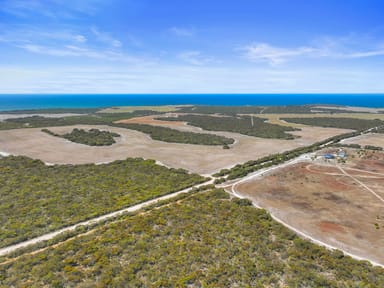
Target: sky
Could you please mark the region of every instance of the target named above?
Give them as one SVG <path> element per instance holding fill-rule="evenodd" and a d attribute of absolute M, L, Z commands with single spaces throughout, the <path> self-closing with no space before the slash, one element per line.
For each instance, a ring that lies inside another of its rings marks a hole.
<path fill-rule="evenodd" d="M 384 93 L 384 1 L 378 0 L 164 0 L 0 0 L 0 93 L 268 93 Z"/>

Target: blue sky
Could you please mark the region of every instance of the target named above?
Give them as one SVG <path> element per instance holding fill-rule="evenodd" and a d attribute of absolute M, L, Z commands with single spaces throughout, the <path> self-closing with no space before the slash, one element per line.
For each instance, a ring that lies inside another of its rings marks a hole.
<path fill-rule="evenodd" d="M 0 0 L 0 93 L 285 93 L 325 93 L 330 92 L 379 93 L 384 91 L 384 1 L 375 0 L 204 0 L 36 0 Z"/>

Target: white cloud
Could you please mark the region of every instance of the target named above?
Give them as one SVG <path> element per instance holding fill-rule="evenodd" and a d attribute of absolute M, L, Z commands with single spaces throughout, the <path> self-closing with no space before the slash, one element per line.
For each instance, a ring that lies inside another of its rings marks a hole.
<path fill-rule="evenodd" d="M 99 31 L 97 28 L 93 27 L 92 26 L 91 30 L 94 35 L 95 35 L 97 40 L 108 45 L 118 48 L 122 46 L 122 43 L 118 40 L 109 35 L 108 33 Z"/>
<path fill-rule="evenodd" d="M 214 60 L 213 58 L 204 56 L 200 51 L 185 51 L 177 55 L 178 58 L 190 64 L 199 66 L 207 64 L 213 62 Z"/>
<path fill-rule="evenodd" d="M 170 32 L 175 35 L 179 37 L 190 37 L 194 35 L 195 34 L 195 30 L 191 28 L 189 28 L 173 27 L 169 29 Z"/>
<path fill-rule="evenodd" d="M 384 56 L 384 49 L 380 49 L 376 50 L 361 52 L 354 52 L 348 53 L 341 55 L 341 57 L 350 58 L 362 58 L 380 56 Z"/>
<path fill-rule="evenodd" d="M 76 45 L 67 45 L 60 47 L 54 47 L 32 44 L 25 44 L 17 46 L 29 52 L 49 56 L 65 57 L 69 56 L 72 57 L 83 57 L 113 61 L 118 61 L 134 63 L 143 63 L 147 62 L 146 60 L 134 57 L 121 53 L 109 50 L 95 50 L 87 48 L 75 46 Z"/>
<path fill-rule="evenodd" d="M 16 43 L 41 42 L 45 42 L 45 43 L 54 41 L 55 43 L 62 42 L 68 42 L 85 43 L 88 39 L 82 34 L 74 32 L 70 30 L 63 29 L 41 28 L 33 27 L 24 25 L 20 25 L 14 26 L 8 25 L 10 26 L 3 26 L 0 33 L 0 41 L 12 43 Z"/>
<path fill-rule="evenodd" d="M 84 43 L 88 40 L 87 39 L 85 36 L 81 35 L 75 35 L 74 37 L 75 41 L 79 42 L 80 43 Z"/>
<path fill-rule="evenodd" d="M 337 59 L 356 59 L 363 58 L 384 56 L 384 46 L 377 43 L 371 39 L 367 39 L 361 36 L 352 35 L 354 36 L 338 37 L 340 38 L 330 37 L 325 37 L 318 39 L 311 45 L 307 45 L 298 47 L 279 47 L 266 43 L 254 43 L 244 47 L 240 50 L 245 51 L 244 56 L 249 60 L 255 62 L 266 62 L 272 65 L 277 65 L 291 60 L 303 58 L 322 59 L 322 58 Z"/>
<path fill-rule="evenodd" d="M 1 2 L 0 11 L 19 17 L 29 18 L 32 15 L 39 15 L 50 18 L 71 18 L 78 17 L 82 15 L 92 15 L 96 13 L 104 3 L 108 3 L 110 1 L 100 0 L 89 0 L 77 1 L 55 0 L 5 0 Z"/>
<path fill-rule="evenodd" d="M 247 46 L 242 49 L 245 53 L 245 57 L 249 60 L 255 62 L 266 62 L 272 65 L 280 64 L 296 58 L 304 57 L 309 58 L 323 58 L 346 59 L 351 59 L 384 56 L 384 49 L 379 48 L 364 51 L 354 50 L 338 47 L 334 45 L 314 46 L 305 46 L 294 48 L 288 48 L 272 46 L 266 43 L 261 43 L 257 44 L 252 44 Z"/>
<path fill-rule="evenodd" d="M 306 46 L 295 48 L 287 48 L 275 47 L 270 45 L 266 43 L 260 43 L 258 44 L 253 44 L 249 45 L 244 48 L 246 58 L 252 61 L 257 62 L 263 61 L 273 65 L 282 63 L 287 61 L 294 57 L 303 56 L 307 56 L 312 54 L 316 52 L 316 49 L 311 47 L 304 47 Z"/>
<path fill-rule="evenodd" d="M 384 91 L 384 72 L 380 69 L 355 69 L 348 67 L 341 69 L 284 69 L 280 70 L 264 68 L 243 68 L 239 67 L 225 68 L 210 66 L 183 66 L 179 65 L 167 66 L 154 65 L 146 67 L 139 65 L 122 65 L 118 67 L 99 66 L 70 68 L 60 67 L 44 67 L 40 69 L 28 68 L 24 66 L 20 67 L 0 67 L 0 93 L 299 93 L 376 93 Z"/>

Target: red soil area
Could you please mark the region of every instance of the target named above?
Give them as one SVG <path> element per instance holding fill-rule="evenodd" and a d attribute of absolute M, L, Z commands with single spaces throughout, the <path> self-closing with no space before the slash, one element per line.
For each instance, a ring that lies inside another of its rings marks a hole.
<path fill-rule="evenodd" d="M 346 233 L 343 227 L 333 222 L 325 221 L 323 221 L 319 223 L 318 226 L 322 232 L 327 233 L 331 233 L 331 234 L 335 232 L 342 233 Z"/>

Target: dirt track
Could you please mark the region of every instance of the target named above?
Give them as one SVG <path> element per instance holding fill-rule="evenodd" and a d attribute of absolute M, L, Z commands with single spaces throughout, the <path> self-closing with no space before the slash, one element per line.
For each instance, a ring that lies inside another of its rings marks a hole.
<path fill-rule="evenodd" d="M 97 126 L 77 125 L 62 127 L 52 127 L 48 129 L 59 134 L 69 132 L 75 127 L 87 129 L 92 128 L 103 129 L 116 132 L 122 136 L 113 146 L 93 147 L 75 143 L 43 133 L 40 128 L 20 129 L 0 131 L 0 151 L 16 155 L 22 155 L 41 160 L 47 163 L 66 164 L 103 163 L 130 157 L 140 157 L 157 160 L 168 166 L 176 168 L 183 168 L 201 174 L 211 174 L 223 168 L 231 167 L 237 164 L 271 154 L 307 145 L 326 138 L 349 131 L 341 129 L 305 127 L 302 131 L 297 131 L 293 133 L 303 137 L 293 140 L 282 140 L 257 138 L 233 133 L 221 132 L 214 133 L 233 138 L 237 141 L 230 150 L 226 150 L 219 146 L 211 146 L 169 143 L 153 140 L 147 135 L 136 131 L 120 128 L 105 126 Z M 186 125 L 177 127 L 177 129 L 201 132 L 199 128 Z"/>
<path fill-rule="evenodd" d="M 279 220 L 304 236 L 329 246 L 338 248 L 363 259 L 368 259 L 384 266 L 384 212 L 384 203 L 382 198 L 384 194 L 384 166 L 374 171 L 360 170 L 356 167 L 364 166 L 369 161 L 384 161 L 384 153 L 379 158 L 376 153 L 376 160 L 366 159 L 372 156 L 364 157 L 356 157 L 340 169 L 330 163 L 314 163 L 310 162 L 297 164 L 277 170 L 262 178 L 250 179 L 236 186 L 237 193 L 253 200 L 256 205 L 267 209 Z"/>
<path fill-rule="evenodd" d="M 108 220 L 118 217 L 127 213 L 135 212 L 142 209 L 142 208 L 150 206 L 157 203 L 157 202 L 167 200 L 175 197 L 181 194 L 190 192 L 193 188 L 197 188 L 206 185 L 213 184 L 213 179 L 204 183 L 199 184 L 192 187 L 181 190 L 170 194 L 164 195 L 154 199 L 138 204 L 113 212 L 82 222 L 75 224 L 35 238 L 13 245 L 6 247 L 0 249 L 0 257 L 11 253 L 19 249 L 49 240 L 53 239 L 57 236 L 63 233 L 73 231 L 77 228 L 81 226 L 88 226 L 92 225 Z"/>

